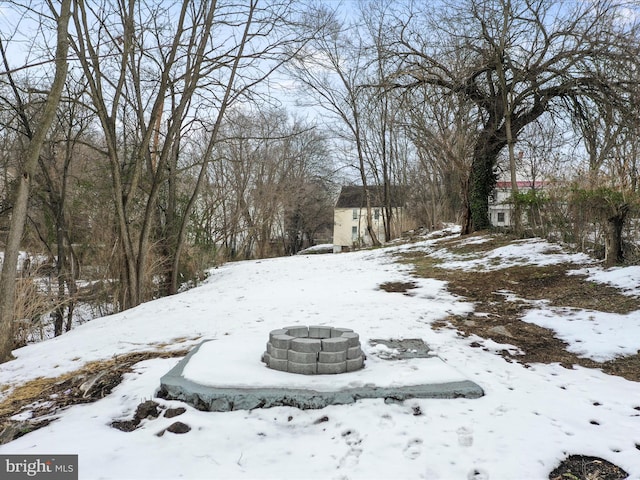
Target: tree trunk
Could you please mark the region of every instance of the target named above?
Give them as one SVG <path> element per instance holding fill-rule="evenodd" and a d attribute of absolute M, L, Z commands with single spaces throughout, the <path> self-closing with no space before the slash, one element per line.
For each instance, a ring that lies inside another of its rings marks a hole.
<path fill-rule="evenodd" d="M 468 187 L 468 213 L 470 217 L 463 225 L 462 234 L 468 234 L 473 232 L 490 228 L 491 224 L 488 208 L 488 199 L 496 184 L 496 176 L 494 171 L 499 153 L 507 144 L 506 126 L 503 122 L 498 128 L 497 119 L 504 117 L 498 113 L 503 110 L 499 104 L 492 109 L 499 114 L 491 115 L 485 124 L 484 130 L 479 135 L 474 151 Z M 546 103 L 540 100 L 527 112 L 511 117 L 510 129 L 513 140 L 517 138 L 518 133 L 527 125 L 534 121 L 544 112 Z"/>
<path fill-rule="evenodd" d="M 177 292 L 179 281 L 178 276 L 181 256 L 184 246 L 188 221 L 202 189 L 214 147 L 218 140 L 218 135 L 227 109 L 233 102 L 233 91 L 243 55 L 249 41 L 249 34 L 257 4 L 257 0 L 251 0 L 248 17 L 245 24 L 243 35 L 238 47 L 225 88 L 225 92 L 220 104 L 215 123 L 208 139 L 200 169 L 195 186 L 182 215 L 176 239 L 176 243 L 171 264 L 171 279 L 170 292 Z"/>
<path fill-rule="evenodd" d="M 507 107 L 505 114 L 505 120 L 506 138 L 508 146 L 508 150 L 511 190 L 511 194 L 513 205 L 512 216 L 512 226 L 518 236 L 522 232 L 521 219 L 522 215 L 520 202 L 516 200 L 519 192 L 517 180 L 516 163 L 514 149 L 514 141 L 512 133 L 510 103 L 508 98 Z"/>
<path fill-rule="evenodd" d="M 62 0 L 60 13 L 57 17 L 57 43 L 55 59 L 55 74 L 42 116 L 29 142 L 22 167 L 17 193 L 13 205 L 10 227 L 0 281 L 0 363 L 11 359 L 14 339 L 13 318 L 14 313 L 15 277 L 19 250 L 26 220 L 31 180 L 34 174 L 45 138 L 53 121 L 62 93 L 67 75 L 69 42 L 67 37 L 70 12 L 71 0 Z"/>
<path fill-rule="evenodd" d="M 376 247 L 381 245 L 373 228 L 373 221 L 370 190 L 368 185 L 361 137 L 358 119 L 356 115 L 355 126 L 355 131 L 356 143 L 359 161 L 359 169 L 364 192 L 366 213 L 366 228 L 371 240 L 372 246 Z"/>
<path fill-rule="evenodd" d="M 56 272 L 58 287 L 57 298 L 57 307 L 53 313 L 54 327 L 54 336 L 62 336 L 65 311 L 65 272 L 65 261 L 66 257 L 65 246 L 65 237 L 62 230 L 61 223 L 61 214 L 59 204 L 54 207 L 57 211 L 57 217 L 56 222 L 57 226 L 56 237 L 57 246 L 56 265 Z"/>
<path fill-rule="evenodd" d="M 71 330 L 73 322 L 73 316 L 78 290 L 76 281 L 79 275 L 79 262 L 69 238 L 67 236 L 68 246 L 68 263 L 65 278 L 69 297 L 67 301 L 67 321 L 65 327 L 65 331 L 67 332 Z"/>
<path fill-rule="evenodd" d="M 365 191 L 366 207 L 366 227 L 373 246 L 380 246 L 381 244 L 379 240 L 373 227 L 373 220 L 371 200 L 370 195 L 370 191 L 365 182 L 364 191 Z"/>
<path fill-rule="evenodd" d="M 488 197 L 495 187 L 496 180 L 494 172 L 494 168 L 498 153 L 501 150 L 492 149 L 486 146 L 487 142 L 482 142 L 475 150 L 469 179 L 468 190 L 468 218 L 463 225 L 463 234 L 468 234 L 477 231 L 487 229 L 491 227 L 488 208 Z"/>
<path fill-rule="evenodd" d="M 619 207 L 614 215 L 607 219 L 605 242 L 605 267 L 611 267 L 615 265 L 623 263 L 624 259 L 622 236 L 623 229 L 627 214 L 628 214 L 629 206 L 625 204 Z"/>

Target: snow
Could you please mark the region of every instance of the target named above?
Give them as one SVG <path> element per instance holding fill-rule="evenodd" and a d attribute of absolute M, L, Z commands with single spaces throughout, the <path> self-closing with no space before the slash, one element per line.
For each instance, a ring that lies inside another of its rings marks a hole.
<path fill-rule="evenodd" d="M 531 265 L 544 266 L 565 263 L 571 263 L 586 262 L 590 260 L 587 255 L 580 253 L 569 254 L 563 251 L 559 245 L 555 245 L 540 239 L 528 239 L 515 242 L 509 245 L 492 250 L 489 254 L 481 253 L 457 254 L 442 250 L 435 253 L 434 257 L 443 260 L 443 264 L 438 265 L 442 268 L 468 270 L 489 271 L 509 268 L 518 265 Z"/>
<path fill-rule="evenodd" d="M 625 315 L 612 313 L 562 307 L 564 308 L 543 308 L 529 311 L 521 320 L 556 331 L 556 336 L 569 344 L 567 350 L 583 357 L 587 357 L 599 362 L 607 361 L 619 356 L 634 355 L 640 348 L 640 311 L 635 311 Z"/>
<path fill-rule="evenodd" d="M 318 245 L 312 246 L 302 250 L 297 253 L 299 255 L 313 254 L 332 253 L 334 246 L 333 244 L 320 244 Z"/>
<path fill-rule="evenodd" d="M 631 266 L 623 268 L 617 267 L 607 269 L 597 268 L 581 269 L 575 270 L 571 273 L 588 275 L 587 279 L 599 283 L 607 284 L 621 290 L 621 293 L 633 296 L 640 295 L 640 266 Z"/>
<path fill-rule="evenodd" d="M 368 348 L 363 344 L 363 349 L 367 355 L 367 368 L 344 375 L 295 375 L 271 369 L 266 369 L 263 364 L 255 361 L 255 356 L 247 353 L 264 351 L 265 340 L 269 337 L 265 336 L 258 338 L 242 338 L 243 349 L 237 349 L 237 340 L 228 337 L 215 341 L 205 343 L 187 364 L 183 372 L 184 377 L 199 384 L 224 388 L 262 387 L 311 389 L 317 391 L 333 391 L 337 389 L 356 388 L 371 385 L 382 388 L 464 381 L 465 377 L 437 358 L 396 360 L 392 362 L 376 356 L 377 350 Z M 233 368 L 216 369 L 212 371 L 211 365 L 233 365 Z"/>
<path fill-rule="evenodd" d="M 17 263 L 17 267 L 18 271 L 22 271 L 25 264 L 25 261 L 29 260 L 30 268 L 36 268 L 46 263 L 50 259 L 46 255 L 38 254 L 30 254 L 23 251 L 19 251 L 18 256 Z M 2 251 L 0 251 L 0 267 L 4 261 L 4 257 L 5 253 Z"/>
<path fill-rule="evenodd" d="M 15 385 L 40 376 L 53 377 L 79 368 L 87 362 L 135 351 L 183 349 L 209 339 L 206 350 L 189 375 L 204 381 L 214 378 L 246 383 L 259 368 L 265 383 L 277 380 L 293 386 L 299 377 L 271 371 L 259 362 L 270 330 L 296 324 L 340 326 L 356 330 L 365 344 L 372 338 L 422 338 L 446 365 L 442 375 L 454 373 L 477 383 L 486 391 L 482 399 L 426 399 L 387 404 L 381 399 L 360 400 L 354 404 L 304 411 L 289 407 L 219 413 L 198 411 L 190 406 L 181 417 L 144 420 L 138 429 L 127 434 L 109 426 L 114 420 L 131 418 L 138 404 L 153 397 L 161 377 L 180 359 L 158 359 L 141 362 L 110 395 L 94 403 L 74 406 L 59 413 L 56 421 L 0 447 L 0 454 L 79 454 L 80 479 L 359 479 L 542 479 L 569 454 L 598 455 L 624 468 L 634 480 L 640 478 L 640 384 L 580 366 L 570 370 L 558 365 L 509 363 L 494 352 L 515 348 L 472 336 L 464 338 L 451 329 L 432 330 L 429 325 L 452 314 L 482 316 L 473 314 L 473 305 L 449 293 L 444 282 L 412 277 L 410 266 L 394 262 L 394 254 L 412 250 L 440 256 L 449 268 L 486 270 L 516 263 L 538 265 L 569 261 L 594 272 L 593 281 L 616 285 L 630 292 L 638 288 L 639 277 L 634 267 L 603 271 L 585 265 L 589 257 L 571 254 L 540 240 L 528 240 L 465 258 L 438 249 L 438 239 L 368 251 L 329 255 L 314 255 L 234 263 L 212 270 L 207 283 L 184 293 L 145 304 L 131 310 L 88 322 L 60 337 L 14 351 L 16 360 L 0 365 L 0 385 Z M 548 323 L 577 353 L 601 360 L 640 348 L 640 314 L 616 315 L 601 312 L 553 308 L 542 302 L 531 305 L 527 320 Z M 366 371 L 378 373 L 376 381 L 390 383 L 414 372 L 411 361 L 385 361 L 374 357 L 385 349 L 379 345 L 370 348 Z M 411 295 L 385 292 L 377 287 L 383 282 L 415 281 Z M 193 427 L 189 433 L 156 435 L 177 420 Z M 207 374 L 207 359 L 226 358 L 222 365 L 211 362 L 211 378 Z M 155 399 L 165 407 L 186 406 L 180 402 Z M 476 341 L 485 348 L 471 348 Z"/>

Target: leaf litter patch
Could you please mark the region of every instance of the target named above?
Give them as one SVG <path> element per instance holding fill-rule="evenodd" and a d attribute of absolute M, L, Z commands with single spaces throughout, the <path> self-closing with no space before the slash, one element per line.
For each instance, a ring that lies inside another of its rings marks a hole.
<path fill-rule="evenodd" d="M 417 283 L 413 282 L 401 282 L 386 282 L 380 285 L 379 288 L 387 292 L 394 293 L 394 292 L 407 294 L 409 290 L 414 289 L 418 287 Z"/>
<path fill-rule="evenodd" d="M 628 473 L 616 465 L 602 458 L 582 455 L 569 455 L 566 459 L 561 462 L 559 466 L 550 473 L 549 480 L 623 480 L 628 478 Z"/>

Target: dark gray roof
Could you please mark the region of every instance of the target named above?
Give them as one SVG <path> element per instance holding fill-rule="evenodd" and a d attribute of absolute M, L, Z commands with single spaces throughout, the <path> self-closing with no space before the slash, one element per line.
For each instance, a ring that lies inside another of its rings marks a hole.
<path fill-rule="evenodd" d="M 336 208 L 364 208 L 366 204 L 363 186 L 343 186 L 336 204 Z M 382 207 L 384 203 L 384 190 L 382 186 L 367 186 L 371 199 L 371 207 Z M 402 198 L 402 189 L 397 186 L 390 186 L 391 203 L 391 207 L 399 207 L 404 205 Z"/>

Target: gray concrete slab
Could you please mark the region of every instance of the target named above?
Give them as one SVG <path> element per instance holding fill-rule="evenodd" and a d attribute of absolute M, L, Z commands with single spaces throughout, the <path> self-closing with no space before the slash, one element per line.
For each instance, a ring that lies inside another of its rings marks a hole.
<path fill-rule="evenodd" d="M 200 384 L 188 379 L 183 375 L 184 368 L 206 341 L 196 347 L 161 379 L 157 396 L 161 398 L 181 400 L 200 410 L 221 412 L 235 410 L 262 408 L 277 406 L 289 406 L 305 409 L 321 408 L 330 405 L 355 403 L 358 399 L 383 398 L 388 402 L 396 402 L 414 398 L 436 398 L 440 399 L 457 398 L 478 398 L 484 395 L 482 388 L 468 380 L 433 384 L 381 387 L 371 384 L 353 388 L 337 388 L 331 391 L 317 391 L 313 389 L 298 388 L 268 387 L 253 388 L 247 387 L 220 387 Z"/>

